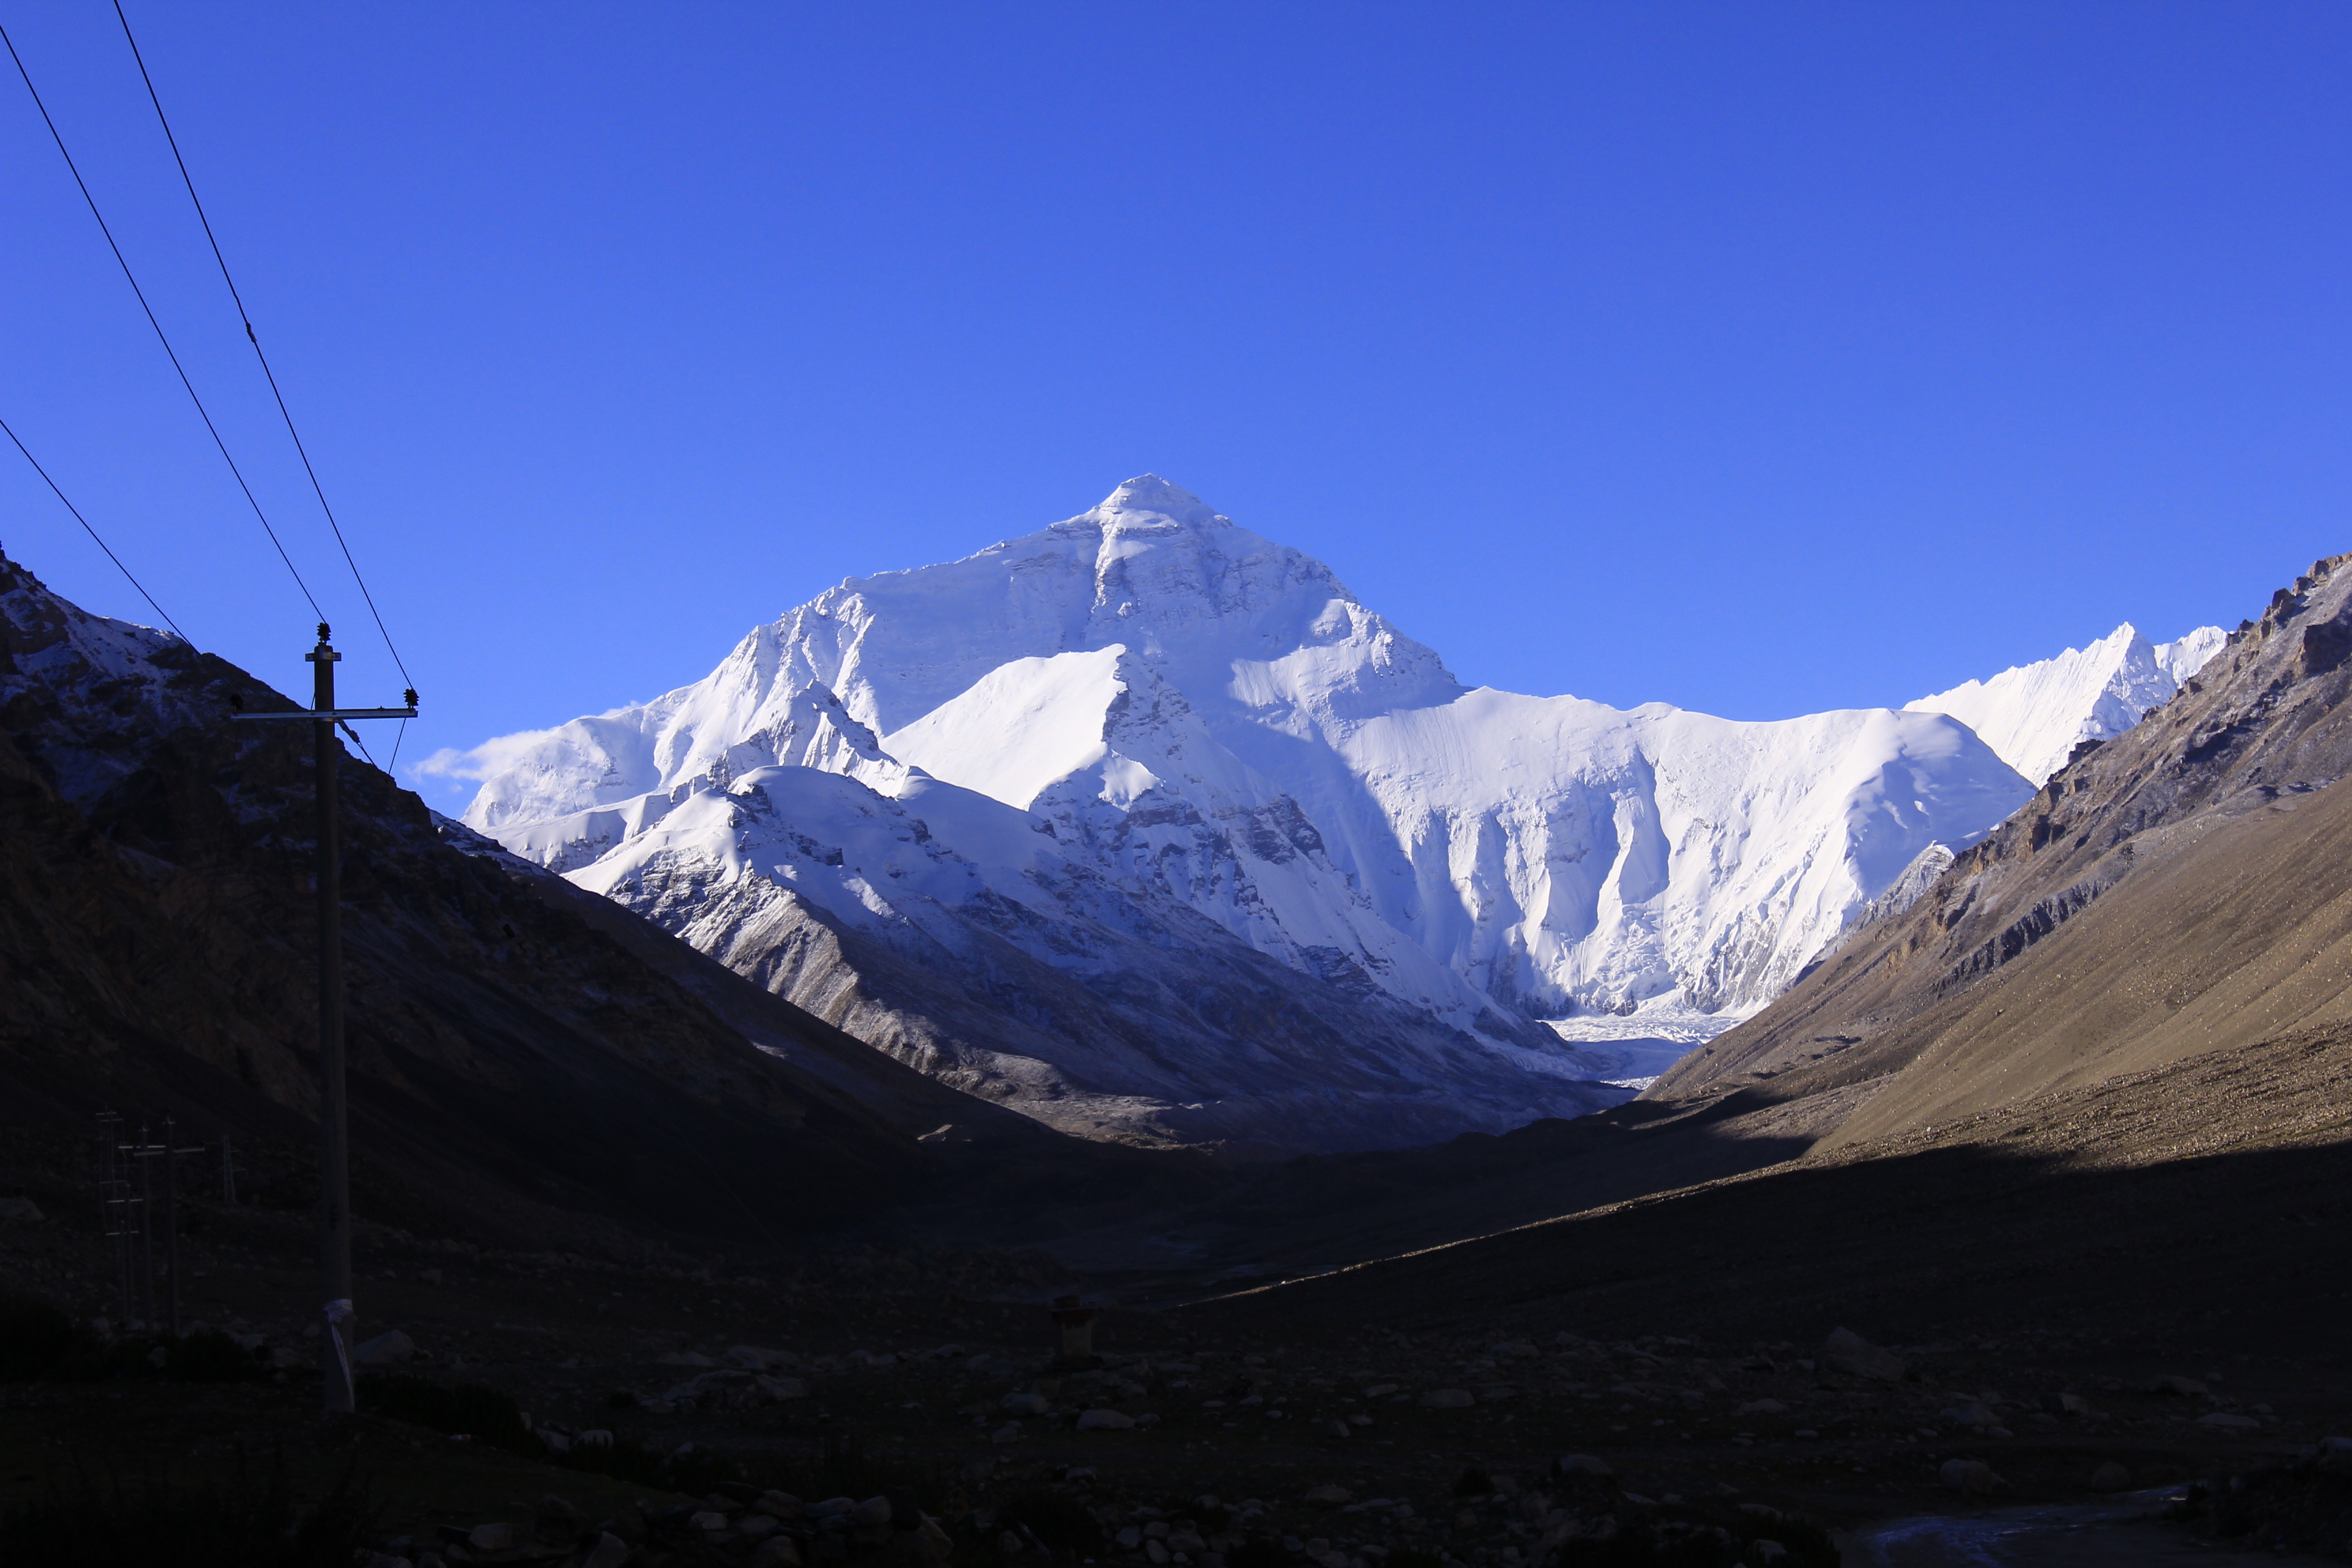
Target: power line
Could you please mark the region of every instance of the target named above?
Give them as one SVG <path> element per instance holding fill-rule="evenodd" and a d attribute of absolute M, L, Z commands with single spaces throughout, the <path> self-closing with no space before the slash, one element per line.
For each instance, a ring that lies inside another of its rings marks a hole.
<path fill-rule="evenodd" d="M 397 652 L 324 492 L 248 315 L 198 195 L 120 0 L 115 0 L 114 8 L 201 224 L 246 331 L 323 512 L 393 658 L 410 686 L 415 683 Z"/>
<path fill-rule="evenodd" d="M 198 395 L 90 193 L 5 27 L 0 26 L 0 45 L 5 45 L 77 184 L 173 367 L 247 500 L 301 592 L 321 621 L 327 618 L 272 528 Z"/>
<path fill-rule="evenodd" d="M 37 461 L 5 421 L 0 419 L 0 433 L 5 433 L 38 475 L 110 559 L 172 630 L 193 648 L 193 642 L 140 583 Z"/>

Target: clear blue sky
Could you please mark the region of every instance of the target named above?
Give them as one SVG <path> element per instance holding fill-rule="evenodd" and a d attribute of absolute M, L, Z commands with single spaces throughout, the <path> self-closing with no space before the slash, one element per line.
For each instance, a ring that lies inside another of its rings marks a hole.
<path fill-rule="evenodd" d="M 1906 700 L 2136 622 L 2156 637 L 2249 614 L 2315 555 L 2352 548 L 2352 8 L 2340 5 L 740 5 L 127 4 L 232 264 L 429 710 L 403 759 L 608 707 L 698 678 L 745 629 L 846 575 L 947 559 L 1088 507 L 1122 477 L 1156 469 L 1254 528 L 1308 551 L 1471 682 L 1759 717 Z M 310 618 L 206 442 L 17 83 L 0 78 L 0 409 L 196 641 L 296 689 Z M 163 317 L 339 627 L 349 700 L 397 691 L 267 403 L 105 0 L 28 0 L 5 19 Z M 146 612 L 9 451 L 0 456 L 0 542 L 67 594 L 110 614 Z"/>

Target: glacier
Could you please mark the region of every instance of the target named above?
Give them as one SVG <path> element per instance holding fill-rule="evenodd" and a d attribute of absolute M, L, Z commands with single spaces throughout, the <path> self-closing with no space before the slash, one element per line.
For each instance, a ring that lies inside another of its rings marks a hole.
<path fill-rule="evenodd" d="M 1905 710 L 1947 714 L 1966 723 L 2015 769 L 2038 786 L 2057 772 L 2083 742 L 2109 740 L 2135 726 L 2146 712 L 2168 700 L 2222 647 L 2227 635 L 2219 626 L 2200 626 L 2168 643 L 2152 644 L 2129 622 L 2082 649 L 2069 647 L 2057 656 L 1913 700 Z"/>
<path fill-rule="evenodd" d="M 1670 1042 L 1694 1043 L 1770 1001 L 1930 849 L 1966 847 L 2032 795 L 2034 785 L 1961 719 L 1937 710 L 1853 710 L 1764 723 L 1466 687 L 1313 559 L 1238 525 L 1179 487 L 1147 474 L 1076 516 L 943 564 L 849 580 L 748 634 L 707 678 L 648 701 L 500 742 L 465 820 L 513 851 L 641 910 L 728 964 L 946 1080 L 1087 1135 L 1277 1149 L 1362 1146 L 1507 1125 L 1606 1104 Z"/>

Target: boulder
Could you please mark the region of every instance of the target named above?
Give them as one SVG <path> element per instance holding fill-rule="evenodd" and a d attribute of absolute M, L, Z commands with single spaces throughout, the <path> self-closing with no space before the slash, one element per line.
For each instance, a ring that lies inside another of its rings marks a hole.
<path fill-rule="evenodd" d="M 1945 1461 L 1939 1471 L 1939 1479 L 1946 1488 L 1965 1496 L 1988 1495 L 2008 1484 L 1994 1472 L 1989 1465 L 1980 1460 L 1956 1458 Z"/>
<path fill-rule="evenodd" d="M 46 1217 L 31 1199 L 22 1197 L 0 1198 L 0 1226 L 21 1224 L 42 1223 Z"/>
<path fill-rule="evenodd" d="M 1425 1392 L 1420 1396 L 1419 1403 L 1424 1407 L 1435 1409 L 1454 1409 L 1469 1407 L 1475 1404 L 1475 1396 L 1466 1389 L 1435 1389 Z"/>
<path fill-rule="evenodd" d="M 1828 1336 L 1818 1360 L 1829 1370 L 1884 1382 L 1900 1382 L 1908 1373 L 1907 1363 L 1892 1352 L 1875 1345 L 1848 1329 L 1840 1326 Z"/>
<path fill-rule="evenodd" d="M 392 1330 L 365 1341 L 354 1347 L 352 1354 L 356 1364 L 368 1366 L 385 1365 L 407 1363 L 415 1357 L 415 1347 L 412 1339 L 401 1331 Z"/>
<path fill-rule="evenodd" d="M 1115 1410 L 1105 1408 L 1085 1410 L 1079 1416 L 1076 1425 L 1076 1430 L 1124 1430 L 1133 1428 L 1136 1425 L 1135 1419 Z"/>
<path fill-rule="evenodd" d="M 602 1532 L 581 1560 L 580 1568 L 623 1568 L 630 1554 L 631 1547 L 620 1538 L 609 1532 Z"/>
<path fill-rule="evenodd" d="M 534 1510 L 534 1533 L 541 1543 L 551 1546 L 569 1545 L 580 1540 L 586 1531 L 590 1522 L 583 1512 L 566 1500 L 550 1493 L 539 1500 Z"/>
<path fill-rule="evenodd" d="M 504 1552 L 514 1546 L 514 1528 L 509 1522 L 499 1521 L 477 1525 L 467 1532 L 466 1545 L 476 1552 Z"/>
<path fill-rule="evenodd" d="M 772 1537 L 762 1542 L 748 1558 L 748 1568 L 799 1568 L 802 1559 L 796 1542 L 790 1536 L 782 1535 Z"/>

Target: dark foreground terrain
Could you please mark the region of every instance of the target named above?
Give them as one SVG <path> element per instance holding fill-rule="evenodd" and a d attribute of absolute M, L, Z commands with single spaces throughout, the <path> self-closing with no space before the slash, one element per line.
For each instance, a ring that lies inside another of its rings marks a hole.
<path fill-rule="evenodd" d="M 2230 1562 L 2229 1550 L 2352 1557 L 2352 1478 L 2320 1446 L 2352 1430 L 2352 1263 L 2336 1244 L 2352 1177 L 2352 1042 L 2327 1034 L 2197 1059 L 1968 1121 L 1344 1270 L 1189 1300 L 1185 1275 L 1078 1278 L 1046 1255 L 887 1245 L 798 1252 L 754 1245 L 677 1251 L 615 1229 L 551 1253 L 370 1226 L 360 1240 L 362 1333 L 404 1332 L 415 1356 L 374 1373 L 504 1394 L 514 1426 L 452 1440 L 449 1425 L 505 1419 L 431 1407 L 408 1383 L 371 1384 L 373 1413 L 345 1434 L 318 1426 L 308 1215 L 191 1197 L 183 1206 L 184 1314 L 264 1342 L 241 1382 L 173 1382 L 144 1363 L 9 1383 L 0 1412 L 0 1495 L 19 1505 L 57 1494 L 78 1519 L 121 1511 L 75 1489 L 212 1488 L 279 1466 L 307 1507 L 353 1474 L 373 1506 L 368 1545 L 459 1561 L 530 1561 L 540 1500 L 554 1495 L 543 1562 L 587 1562 L 602 1525 L 630 1562 L 749 1562 L 767 1518 L 803 1563 L 895 1554 L 988 1565 L 1008 1559 L 1246 1568 L 1834 1561 L 1829 1535 L 1923 1516 L 1990 1531 L 2024 1510 L 2188 1516 L 2016 1539 L 1987 1559 L 1921 1525 L 1878 1545 L 1848 1536 L 1845 1562 Z M 119 1321 L 119 1294 L 94 1221 L 29 1166 L 9 1173 L 50 1215 L 0 1230 L 0 1289 Z M 1067 1293 L 1159 1303 L 1108 1307 L 1095 1329 L 1101 1366 L 1055 1371 L 1049 1301 Z M 891 1492 L 939 1522 L 938 1535 L 810 1518 L 810 1506 Z M 436 1539 L 438 1528 L 507 1522 L 520 1543 L 498 1553 Z M 1823 1346 L 1850 1328 L 1904 1364 L 1838 1365 Z"/>

